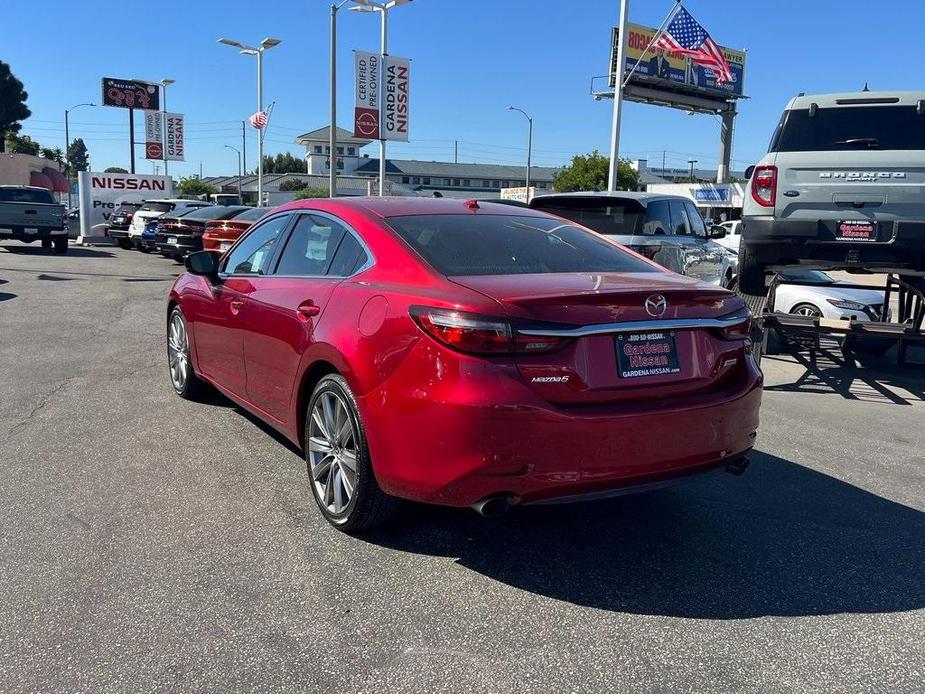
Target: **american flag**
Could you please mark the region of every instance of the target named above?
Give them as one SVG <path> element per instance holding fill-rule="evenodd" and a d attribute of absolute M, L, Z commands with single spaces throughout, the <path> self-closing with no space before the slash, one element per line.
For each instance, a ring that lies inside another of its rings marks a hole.
<path fill-rule="evenodd" d="M 268 116 L 266 112 L 262 112 L 258 111 L 248 118 L 251 125 L 256 129 L 260 129 L 266 126 L 268 122 Z"/>
<path fill-rule="evenodd" d="M 713 40 L 708 33 L 680 3 L 673 12 L 669 22 L 654 44 L 656 48 L 689 56 L 693 62 L 712 69 L 718 85 L 734 79 L 721 48 Z"/>

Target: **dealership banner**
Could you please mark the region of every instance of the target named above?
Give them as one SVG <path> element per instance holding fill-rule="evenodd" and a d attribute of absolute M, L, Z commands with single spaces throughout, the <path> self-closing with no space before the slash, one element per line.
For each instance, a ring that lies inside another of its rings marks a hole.
<path fill-rule="evenodd" d="M 165 155 L 164 159 L 172 161 L 184 161 L 184 119 L 183 114 L 173 113 L 164 113 L 165 125 Z"/>
<path fill-rule="evenodd" d="M 80 241 L 86 241 L 105 238 L 106 226 L 115 209 L 123 202 L 139 202 L 152 199 L 173 197 L 173 185 L 170 177 L 145 175 L 87 172 L 78 172 L 78 190 L 80 214 Z"/>
<path fill-rule="evenodd" d="M 382 127 L 384 131 L 384 140 L 408 141 L 410 75 L 410 64 L 408 59 L 388 55 L 385 61 L 385 83 L 382 97 L 383 107 Z"/>
<path fill-rule="evenodd" d="M 164 158 L 164 149 L 163 145 L 164 135 L 164 122 L 163 113 L 159 111 L 145 111 L 145 156 L 147 159 L 160 160 Z"/>
<path fill-rule="evenodd" d="M 354 130 L 354 137 L 369 139 L 380 139 L 380 108 L 379 89 L 380 67 L 381 59 L 378 54 L 360 51 L 355 51 L 355 72 L 356 76 Z"/>
<path fill-rule="evenodd" d="M 666 52 L 653 47 L 647 50 L 657 34 L 656 29 L 628 22 L 628 31 L 624 75 L 628 74 L 635 67 L 631 82 L 658 89 L 661 84 L 670 91 L 683 84 L 687 91 L 695 93 L 702 92 L 706 96 L 715 98 L 720 93 L 729 96 L 744 96 L 744 75 L 746 52 L 720 47 L 732 73 L 733 80 L 717 85 L 716 77 L 710 68 L 690 63 L 686 57 L 677 53 Z M 612 33 L 610 73 L 610 86 L 614 88 L 616 71 L 616 49 L 620 28 L 614 27 Z"/>
<path fill-rule="evenodd" d="M 116 78 L 102 77 L 102 97 L 101 102 L 103 106 L 133 109 L 152 110 L 159 110 L 159 88 L 157 84 L 136 80 L 129 80 Z"/>

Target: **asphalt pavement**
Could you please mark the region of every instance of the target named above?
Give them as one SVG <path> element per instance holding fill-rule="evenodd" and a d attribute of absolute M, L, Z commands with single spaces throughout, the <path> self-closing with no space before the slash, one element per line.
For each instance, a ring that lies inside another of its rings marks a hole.
<path fill-rule="evenodd" d="M 359 540 L 328 527 L 314 507 L 299 452 L 225 399 L 200 405 L 177 399 L 168 382 L 165 349 L 165 295 L 180 266 L 168 260 L 107 247 L 75 248 L 66 257 L 12 244 L 0 249 L 0 691 L 5 692 L 663 692 L 917 692 L 925 689 L 925 373 L 881 367 L 859 369 L 832 348 L 815 360 L 780 356 L 764 359 L 767 384 L 756 454 L 743 477 L 720 474 L 649 494 L 581 505 L 517 509 L 498 520 L 485 520 L 470 511 L 410 506 L 392 528 Z"/>

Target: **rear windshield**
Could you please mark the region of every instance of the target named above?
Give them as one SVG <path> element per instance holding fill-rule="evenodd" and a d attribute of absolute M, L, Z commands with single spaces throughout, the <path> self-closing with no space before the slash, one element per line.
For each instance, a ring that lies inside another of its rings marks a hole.
<path fill-rule="evenodd" d="M 207 220 L 215 220 L 226 219 L 234 215 L 234 210 L 224 206 L 217 205 L 203 208 L 194 208 L 186 217 L 190 219 Z"/>
<path fill-rule="evenodd" d="M 0 202 L 14 202 L 38 204 L 52 204 L 55 202 L 53 197 L 50 192 L 43 190 L 20 189 L 14 188 L 0 188 Z"/>
<path fill-rule="evenodd" d="M 269 212 L 271 208 L 248 208 L 248 209 L 241 211 L 232 218 L 236 220 L 251 221 L 255 221 L 259 219 Z"/>
<path fill-rule="evenodd" d="M 174 203 L 164 202 L 146 202 L 141 207 L 139 211 L 168 212 L 174 209 L 175 205 Z"/>
<path fill-rule="evenodd" d="M 115 212 L 133 212 L 139 209 L 142 205 L 142 203 L 130 202 L 122 202 L 119 206 Z"/>
<path fill-rule="evenodd" d="M 534 199 L 531 203 L 532 208 L 542 210 L 573 221 L 604 235 L 633 235 L 640 228 L 644 214 L 644 208 L 636 200 L 600 198 L 577 198 Z"/>
<path fill-rule="evenodd" d="M 654 272 L 658 270 L 592 233 L 561 220 L 549 217 L 466 214 L 462 215 L 420 215 L 388 218 L 387 223 L 437 271 L 448 276 L 495 275 L 537 273 L 607 272 Z"/>
<path fill-rule="evenodd" d="M 828 151 L 851 151 L 869 149 L 894 150 L 925 150 L 925 116 L 918 114 L 915 106 L 857 106 L 852 107 L 818 108 L 814 117 L 810 117 L 808 109 L 786 111 L 776 131 L 769 148 L 770 152 Z"/>

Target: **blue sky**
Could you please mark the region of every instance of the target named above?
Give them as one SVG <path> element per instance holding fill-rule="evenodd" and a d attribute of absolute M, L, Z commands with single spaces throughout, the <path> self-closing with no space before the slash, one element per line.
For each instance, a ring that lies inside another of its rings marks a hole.
<path fill-rule="evenodd" d="M 176 79 L 167 96 L 169 109 L 187 114 L 187 162 L 171 164 L 171 174 L 183 176 L 198 172 L 211 175 L 236 172 L 236 155 L 222 145 L 241 145 L 240 121 L 255 111 L 255 61 L 215 42 L 222 35 L 253 43 L 268 35 L 284 41 L 266 54 L 265 98 L 277 102 L 266 144 L 268 152 L 302 152 L 291 140 L 300 133 L 325 125 L 328 118 L 328 0 L 289 0 L 259 3 L 241 0 L 86 1 L 45 3 L 5 0 L 2 57 L 25 84 L 32 113 L 23 130 L 47 146 L 63 146 L 63 109 L 84 101 L 99 102 L 101 76 Z M 609 149 L 611 105 L 589 98 L 590 77 L 607 72 L 611 26 L 617 23 L 619 0 L 560 2 L 549 0 L 416 0 L 390 13 L 389 52 L 412 59 L 411 143 L 390 145 L 389 156 L 452 161 L 454 140 L 459 140 L 459 161 L 520 164 L 526 156 L 526 123 L 521 115 L 504 110 L 511 102 L 534 115 L 534 163 L 556 166 L 575 153 Z M 911 0 L 780 0 L 770 3 L 688 0 L 684 4 L 720 44 L 748 50 L 745 84 L 750 99 L 741 103 L 733 154 L 735 168 L 743 168 L 762 154 L 783 106 L 795 93 L 855 90 L 868 81 L 873 89 L 921 89 L 923 61 L 916 41 L 898 40 L 904 29 L 925 25 L 925 4 Z M 704 166 L 715 166 L 719 147 L 719 125 L 712 117 L 629 103 L 624 118 L 620 155 L 660 162 L 665 149 L 668 163 L 681 166 L 694 157 Z M 71 114 L 71 136 L 86 139 L 94 169 L 128 165 L 127 114 L 119 108 L 81 108 Z M 339 119 L 342 126 L 351 126 L 354 48 L 378 50 L 379 16 L 342 11 L 339 16 Z M 674 4 L 668 0 L 636 0 L 631 3 L 631 21 L 656 27 Z M 36 35 L 68 38 L 57 51 L 31 39 Z M 136 151 L 138 173 L 153 172 L 140 147 Z M 247 126 L 249 164 L 255 163 L 256 139 Z M 136 140 L 144 137 L 137 113 Z M 376 145 L 365 150 L 376 157 Z"/>

